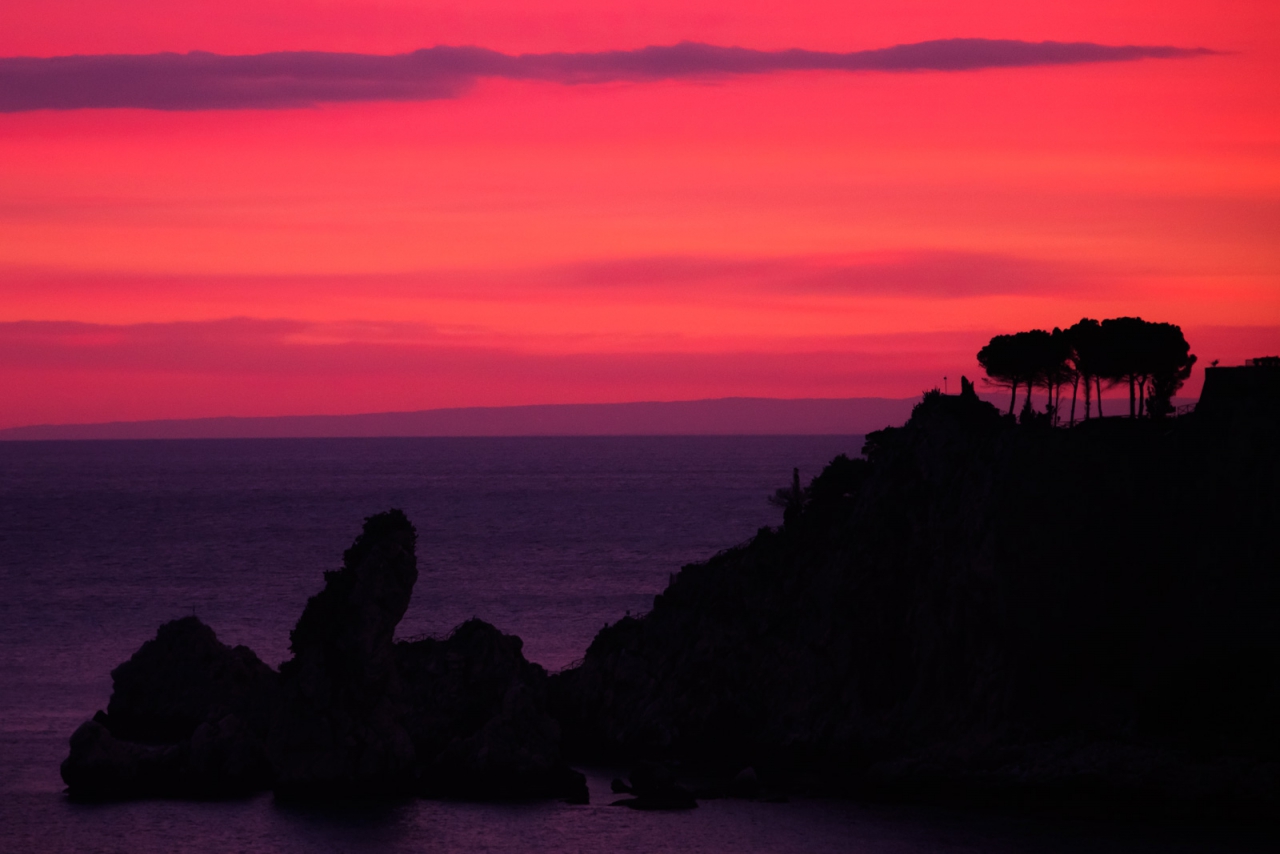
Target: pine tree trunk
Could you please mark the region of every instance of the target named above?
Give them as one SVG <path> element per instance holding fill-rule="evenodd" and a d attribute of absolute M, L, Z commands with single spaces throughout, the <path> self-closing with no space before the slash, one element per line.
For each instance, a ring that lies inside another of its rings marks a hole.
<path fill-rule="evenodd" d="M 1010 408 L 1009 413 L 1011 415 L 1013 414 L 1016 403 L 1017 390 L 1018 384 L 1016 380 L 1012 383 L 1012 391 Z"/>
<path fill-rule="evenodd" d="M 1135 378 L 1131 373 L 1129 376 L 1129 391 L 1130 413 L 1130 418 L 1133 419 L 1136 417 L 1136 406 L 1135 393 L 1136 389 L 1135 384 Z"/>
<path fill-rule="evenodd" d="M 1079 376 L 1077 375 L 1073 380 L 1073 392 L 1072 397 L 1070 419 L 1069 426 L 1074 426 L 1076 407 L 1076 401 L 1079 384 Z"/>
<path fill-rule="evenodd" d="M 1104 417 L 1102 402 L 1101 376 L 1095 378 L 1099 419 Z"/>

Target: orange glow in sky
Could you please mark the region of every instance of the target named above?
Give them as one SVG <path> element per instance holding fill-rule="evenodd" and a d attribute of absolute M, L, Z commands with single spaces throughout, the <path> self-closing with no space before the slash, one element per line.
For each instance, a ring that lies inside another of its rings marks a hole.
<path fill-rule="evenodd" d="M 1024 2 L 597 2 L 204 0 L 8 0 L 0 12 L 0 387 L 0 426 L 151 418 L 361 412 L 475 405 L 684 399 L 746 395 L 781 397 L 908 396 L 978 368 L 973 354 L 993 333 L 1125 314 L 1181 324 L 1202 364 L 1280 353 L 1280 5 L 1270 2 L 1077 2 L 1050 9 Z M 353 99 L 286 107 L 204 102 L 184 91 L 178 108 L 67 106 L 56 99 L 72 84 L 6 76 L 9 59 L 115 55 L 104 68 L 140 55 L 198 50 L 231 57 L 294 50 L 386 56 L 439 45 L 474 46 L 506 54 L 593 54 L 691 42 L 756 49 L 854 52 L 958 37 L 1208 49 L 1211 53 L 933 70 L 754 70 L 572 78 L 483 72 L 430 97 Z"/>

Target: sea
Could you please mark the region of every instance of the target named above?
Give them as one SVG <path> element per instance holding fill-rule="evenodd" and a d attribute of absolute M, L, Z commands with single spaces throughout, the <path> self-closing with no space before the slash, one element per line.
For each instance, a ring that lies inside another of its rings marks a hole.
<path fill-rule="evenodd" d="M 404 800 L 309 807 L 277 802 L 270 794 L 213 803 L 163 800 L 91 805 L 68 800 L 58 772 L 71 733 L 110 698 L 110 672 L 170 619 L 195 613 L 228 644 L 247 644 L 273 667 L 288 658 L 288 631 L 370 514 L 400 507 L 417 527 L 420 575 L 399 637 L 441 636 L 474 615 L 524 639 L 525 656 L 554 672 L 580 660 L 596 631 L 627 614 L 642 614 L 680 568 L 743 542 L 781 517 L 766 498 L 789 483 L 795 467 L 805 482 L 836 454 L 860 452 L 860 436 L 411 438 L 0 442 L 0 852 L 761 852 L 928 854 L 935 852 L 1176 852 L 1273 850 L 1274 840 L 1227 827 L 1161 826 L 1092 817 L 1046 816 L 797 797 L 783 803 L 712 799 L 685 813 L 639 812 L 611 806 L 610 780 L 627 769 L 587 767 L 590 805 Z"/>

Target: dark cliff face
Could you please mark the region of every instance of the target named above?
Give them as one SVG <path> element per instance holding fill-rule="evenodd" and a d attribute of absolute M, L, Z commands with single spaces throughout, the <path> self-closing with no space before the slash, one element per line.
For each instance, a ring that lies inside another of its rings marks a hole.
<path fill-rule="evenodd" d="M 703 564 L 684 568 L 644 618 L 622 620 L 597 635 L 581 667 L 553 678 L 556 706 L 574 754 L 602 758 L 673 757 L 733 767 L 863 768 L 870 775 L 1042 780 L 1070 777 L 1085 745 L 1126 744 L 1144 758 L 1120 761 L 1114 751 L 1087 773 L 1134 777 L 1180 757 L 1241 756 L 1280 760 L 1273 720 L 1280 717 L 1280 609 L 1276 443 L 1187 419 L 1170 422 L 1101 421 L 1070 430 L 1017 426 L 971 394 L 953 397 L 930 394 L 905 427 L 869 436 L 866 460 L 838 460 L 812 484 L 799 508 L 788 508 L 787 523 Z"/>

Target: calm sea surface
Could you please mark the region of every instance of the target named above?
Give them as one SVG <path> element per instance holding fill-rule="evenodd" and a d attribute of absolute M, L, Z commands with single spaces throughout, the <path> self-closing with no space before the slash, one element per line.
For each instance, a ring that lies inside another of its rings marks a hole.
<path fill-rule="evenodd" d="M 90 806 L 67 802 L 57 770 L 71 732 L 110 697 L 110 670 L 131 655 L 164 621 L 195 612 L 227 643 L 248 645 L 273 666 L 286 658 L 288 630 L 370 514 L 399 506 L 418 527 L 420 577 L 400 637 L 443 633 L 474 615 L 524 639 L 526 656 L 554 671 L 579 658 L 597 630 L 626 613 L 644 612 L 679 567 L 741 542 L 779 517 L 765 498 L 799 467 L 805 481 L 836 453 L 857 453 L 859 437 L 609 437 L 0 443 L 0 852 L 631 851 L 931 852 L 1267 850 L 1252 840 L 1217 831 L 1158 831 L 1062 821 L 1048 825 L 999 816 L 798 799 L 786 805 L 714 800 L 687 814 L 649 814 L 608 807 L 610 769 L 588 769 L 592 805 L 487 805 L 421 801 L 333 810 L 278 805 L 269 795 L 227 803 L 152 802 Z"/>

